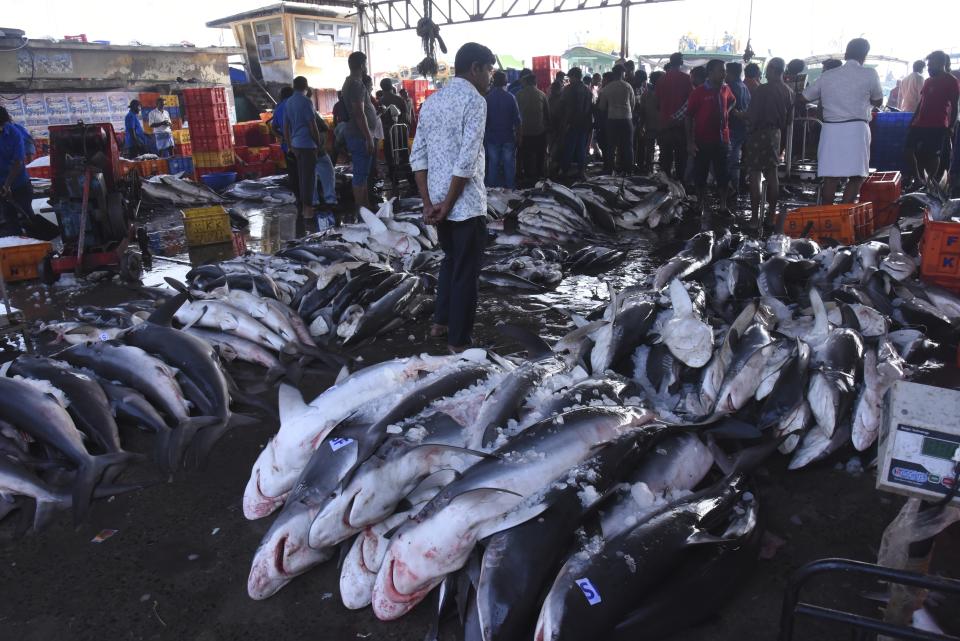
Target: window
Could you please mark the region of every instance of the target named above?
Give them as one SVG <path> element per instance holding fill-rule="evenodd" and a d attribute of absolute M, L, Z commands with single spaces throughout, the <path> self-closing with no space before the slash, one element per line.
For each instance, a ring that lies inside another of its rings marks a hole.
<path fill-rule="evenodd" d="M 283 31 L 282 21 L 279 19 L 256 22 L 254 25 L 258 54 L 261 60 L 266 61 L 284 59 L 288 57 Z"/>
<path fill-rule="evenodd" d="M 338 49 L 345 47 L 349 49 L 353 43 L 353 24 L 338 24 L 309 19 L 297 18 L 295 22 L 296 42 L 296 57 L 299 59 L 304 57 L 303 46 L 303 40 L 310 40 L 318 42 L 332 42 Z"/>

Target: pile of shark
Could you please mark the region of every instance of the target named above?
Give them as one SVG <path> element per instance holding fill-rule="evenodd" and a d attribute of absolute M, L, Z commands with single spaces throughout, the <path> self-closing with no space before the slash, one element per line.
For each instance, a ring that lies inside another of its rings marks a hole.
<path fill-rule="evenodd" d="M 401 618 L 437 588 L 438 613 L 456 600 L 467 639 L 625 639 L 688 626 L 720 607 L 715 585 L 735 586 L 757 556 L 759 501 L 748 473 L 768 456 L 789 455 L 789 469 L 801 468 L 850 446 L 866 451 L 878 438 L 882 398 L 889 387 L 945 355 L 940 345 L 955 345 L 960 331 L 960 296 L 917 279 L 916 235 L 892 227 L 887 241 L 824 247 L 809 239 L 774 235 L 762 241 L 731 232 L 697 234 L 647 281 L 610 294 L 609 301 L 587 315 L 570 314 L 572 329 L 552 345 L 518 326 L 500 328 L 524 350 L 509 357 L 477 348 L 456 356 L 418 356 L 384 361 L 346 376 L 307 404 L 289 385 L 280 387 L 281 427 L 256 460 L 242 500 L 245 517 L 258 520 L 279 512 L 255 553 L 248 580 L 249 596 L 264 600 L 315 565 L 340 558 L 340 597 L 347 608 L 370 607 L 381 621 Z M 673 598 L 690 593 L 705 596 L 681 614 L 667 606 Z"/>
<path fill-rule="evenodd" d="M 381 621 L 397 620 L 433 594 L 437 619 L 454 608 L 469 641 L 653 638 L 696 623 L 716 611 L 751 569 L 759 548 L 762 508 L 750 473 L 770 457 L 786 456 L 795 470 L 847 449 L 868 451 L 879 437 L 883 394 L 894 384 L 942 361 L 960 336 L 960 295 L 918 279 L 919 228 L 891 227 L 888 235 L 850 246 L 776 235 L 760 240 L 732 231 L 698 233 L 644 281 L 614 290 L 592 311 L 569 312 L 566 330 L 549 342 L 529 327 L 501 323 L 499 331 L 514 351 L 472 348 L 458 354 L 407 356 L 355 367 L 346 348 L 376 339 L 429 311 L 441 255 L 435 228 L 423 224 L 411 199 L 361 213 L 362 222 L 308 236 L 271 255 L 251 254 L 191 270 L 184 283 L 140 290 L 148 299 L 109 308 L 80 308 L 77 320 L 44 326 L 66 345 L 46 356 L 20 355 L 0 375 L 0 517 L 34 499 L 36 529 L 62 508 L 82 519 L 93 498 L 140 487 L 117 481 L 125 468 L 147 457 L 125 450 L 119 425 L 134 425 L 156 433 L 155 463 L 167 473 L 202 461 L 225 431 L 250 419 L 233 411 L 240 406 L 273 410 L 240 389 L 226 364 L 239 360 L 265 369 L 259 390 L 276 392 L 279 428 L 256 458 L 241 500 L 247 519 L 273 519 L 250 564 L 249 597 L 264 600 L 313 567 L 339 559 L 339 597 L 349 609 L 370 608 Z M 527 192 L 491 191 L 489 217 L 495 237 L 481 275 L 483 285 L 534 294 L 553 288 L 567 273 L 600 274 L 627 258 L 609 234 L 676 220 L 686 198 L 680 186 L 660 177 L 598 178 L 566 187 L 545 181 Z M 341 373 L 333 385 L 307 402 L 296 385 L 311 367 Z"/>
<path fill-rule="evenodd" d="M 143 486 L 117 483 L 118 476 L 129 466 L 147 462 L 147 456 L 124 449 L 121 426 L 152 432 L 155 448 L 153 456 L 155 466 L 171 475 L 184 466 L 198 466 L 228 429 L 250 423 L 251 418 L 233 411 L 240 404 L 273 412 L 272 407 L 240 390 L 211 344 L 196 335 L 171 327 L 172 316 L 180 301 L 175 300 L 155 310 L 148 318 L 119 327 L 96 327 L 73 323 L 48 328 L 66 336 L 70 345 L 47 356 L 23 354 L 4 365 L 0 377 L 0 452 L 0 517 L 25 506 L 27 496 L 35 502 L 35 511 L 23 510 L 25 525 L 39 531 L 59 510 L 72 510 L 75 521 L 82 521 L 93 499 L 139 488 Z M 119 310 L 113 318 L 125 317 Z M 92 338 L 89 331 L 100 332 Z"/>

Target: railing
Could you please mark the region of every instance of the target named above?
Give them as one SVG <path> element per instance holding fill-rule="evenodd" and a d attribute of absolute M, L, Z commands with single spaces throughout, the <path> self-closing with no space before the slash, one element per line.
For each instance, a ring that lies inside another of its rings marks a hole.
<path fill-rule="evenodd" d="M 799 602 L 800 592 L 810 578 L 829 572 L 841 572 L 869 576 L 891 583 L 906 585 L 953 594 L 960 595 L 960 580 L 924 575 L 851 560 L 834 558 L 815 561 L 804 566 L 792 574 L 785 590 L 780 622 L 779 641 L 793 641 L 796 614 L 816 619 L 846 624 L 863 633 L 872 632 L 895 638 L 923 641 L 958 641 L 958 637 L 937 634 L 907 626 L 890 623 L 877 619 L 820 606 Z"/>

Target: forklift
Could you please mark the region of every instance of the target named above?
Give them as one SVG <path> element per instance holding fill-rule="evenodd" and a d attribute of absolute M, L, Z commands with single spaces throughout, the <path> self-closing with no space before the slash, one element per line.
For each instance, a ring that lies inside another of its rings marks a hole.
<path fill-rule="evenodd" d="M 135 171 L 122 175 L 118 144 L 111 123 L 84 124 L 81 120 L 76 125 L 50 126 L 51 205 L 59 223 L 62 248 L 47 255 L 38 267 L 41 282 L 52 285 L 64 273 L 72 272 L 79 276 L 95 271 L 108 271 L 120 276 L 126 282 L 139 282 L 143 269 L 141 254 L 131 250 L 130 241 L 135 240 L 145 247 L 146 233 L 137 223 L 141 198 L 139 174 Z"/>

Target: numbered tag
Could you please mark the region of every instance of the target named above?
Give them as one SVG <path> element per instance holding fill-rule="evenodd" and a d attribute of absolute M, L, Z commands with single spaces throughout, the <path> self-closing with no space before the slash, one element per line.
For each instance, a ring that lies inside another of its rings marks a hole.
<path fill-rule="evenodd" d="M 583 593 L 588 602 L 592 606 L 598 604 L 602 601 L 598 591 L 589 579 L 584 578 L 574 581 L 576 583 Z"/>
<path fill-rule="evenodd" d="M 354 439 L 348 438 L 335 438 L 331 439 L 329 443 L 332 450 L 337 451 L 342 448 L 352 443 Z"/>
<path fill-rule="evenodd" d="M 99 339 L 102 341 L 108 341 L 110 337 L 109 336 L 106 332 L 102 332 L 101 334 L 100 332 Z"/>

